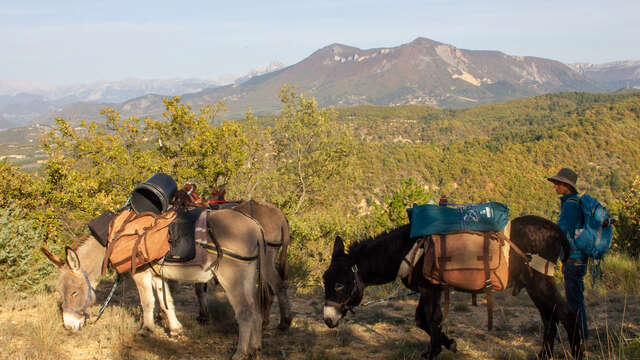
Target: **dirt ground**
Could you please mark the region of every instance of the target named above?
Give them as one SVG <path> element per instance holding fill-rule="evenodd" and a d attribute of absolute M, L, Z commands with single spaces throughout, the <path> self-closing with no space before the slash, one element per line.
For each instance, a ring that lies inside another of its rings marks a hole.
<path fill-rule="evenodd" d="M 211 319 L 205 326 L 197 322 L 198 306 L 192 284 L 177 284 L 174 289 L 178 316 L 184 327 L 184 334 L 178 338 L 169 338 L 165 330 L 166 322 L 158 314 L 159 331 L 146 337 L 138 335 L 141 312 L 135 287 L 129 279 L 119 289 L 99 322 L 89 325 L 78 333 L 69 333 L 62 329 L 62 322 L 53 291 L 37 295 L 20 295 L 0 306 L 0 341 L 9 344 L 8 351 L 0 353 L 0 358 L 23 359 L 229 359 L 234 352 L 238 329 L 231 309 L 221 288 L 209 291 Z M 298 291 L 293 286 L 289 292 L 295 317 L 291 329 L 285 332 L 277 331 L 278 317 L 277 303 L 272 307 L 269 327 L 264 331 L 262 359 L 419 359 L 428 337 L 414 325 L 413 316 L 418 301 L 415 296 L 355 309 L 356 315 L 348 314 L 337 329 L 328 329 L 322 320 L 323 295 L 320 288 L 314 293 Z M 458 353 L 443 350 L 440 359 L 532 359 L 539 350 L 541 338 L 541 321 L 536 309 L 524 291 L 515 298 L 506 292 L 496 294 L 497 304 L 494 316 L 494 330 L 486 331 L 487 317 L 484 296 L 478 296 L 479 306 L 472 306 L 470 294 L 452 293 L 450 312 L 444 327 L 449 335 L 458 341 Z M 625 358 L 617 349 L 625 340 L 640 336 L 640 299 L 619 294 L 588 292 L 588 311 L 592 336 L 587 345 L 587 359 Z M 388 286 L 383 288 L 367 288 L 363 302 L 409 292 L 405 288 Z M 565 331 L 561 329 L 555 352 L 556 358 L 567 358 L 568 349 Z M 112 284 L 104 280 L 98 288 L 98 302 L 104 301 Z M 100 304 L 89 308 L 94 321 Z"/>

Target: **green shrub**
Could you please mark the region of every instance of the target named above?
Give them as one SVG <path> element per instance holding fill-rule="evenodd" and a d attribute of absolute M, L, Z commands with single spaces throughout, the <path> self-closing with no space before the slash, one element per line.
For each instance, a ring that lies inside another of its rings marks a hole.
<path fill-rule="evenodd" d="M 601 266 L 602 275 L 600 279 L 596 282 L 596 286 L 603 288 L 607 291 L 613 290 L 630 294 L 640 294 L 640 262 L 636 259 L 626 254 L 618 252 L 613 252 L 606 255 L 603 259 Z M 590 284 L 591 282 L 590 275 L 586 280 Z"/>
<path fill-rule="evenodd" d="M 46 260 L 41 252 L 40 247 L 45 239 L 44 229 L 35 221 L 25 217 L 26 210 L 16 207 L 0 208 L 0 281 L 18 290 L 27 290 L 35 287 L 55 271 L 55 267 Z M 52 250 L 60 250 L 54 245 Z"/>
<path fill-rule="evenodd" d="M 630 189 L 624 193 L 619 201 L 612 205 L 612 213 L 618 217 L 618 221 L 614 227 L 615 235 L 613 241 L 612 247 L 636 257 L 640 256 L 640 175 L 635 179 Z"/>

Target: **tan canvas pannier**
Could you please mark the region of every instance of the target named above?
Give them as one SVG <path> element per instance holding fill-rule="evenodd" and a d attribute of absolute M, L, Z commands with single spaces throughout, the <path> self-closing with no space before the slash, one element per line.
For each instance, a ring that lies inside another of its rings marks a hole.
<path fill-rule="evenodd" d="M 176 216 L 176 212 L 172 210 L 159 215 L 149 212 L 145 212 L 138 214 L 131 210 L 124 210 L 114 218 L 109 227 L 109 239 L 105 261 L 103 265 L 103 272 L 106 271 L 107 259 L 116 270 L 120 273 L 131 271 L 135 273 L 136 268 L 163 257 L 169 250 L 169 226 Z"/>
<path fill-rule="evenodd" d="M 445 284 L 463 290 L 475 291 L 486 290 L 487 279 L 490 279 L 490 290 L 499 291 L 506 288 L 508 280 L 509 246 L 501 232 L 478 232 L 466 231 L 445 235 L 432 235 L 433 242 L 425 241 L 425 258 L 423 270 L 424 276 L 434 284 Z M 488 254 L 488 262 L 484 260 Z"/>

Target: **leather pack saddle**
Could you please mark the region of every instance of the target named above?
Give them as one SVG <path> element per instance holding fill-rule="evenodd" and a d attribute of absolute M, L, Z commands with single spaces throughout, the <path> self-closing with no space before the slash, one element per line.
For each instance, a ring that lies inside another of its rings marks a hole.
<path fill-rule="evenodd" d="M 163 258 L 170 248 L 169 243 L 169 226 L 176 217 L 176 212 L 172 210 L 159 215 L 151 212 L 143 212 L 138 214 L 130 208 L 119 213 L 109 224 L 109 233 L 106 254 L 103 264 L 103 272 L 105 274 L 108 262 L 120 273 L 131 271 L 134 275 L 137 268 L 156 260 Z"/>
<path fill-rule="evenodd" d="M 465 231 L 444 235 L 434 235 L 424 241 L 425 255 L 423 266 L 423 274 L 431 283 L 447 285 L 457 289 L 473 292 L 484 291 L 487 287 L 494 291 L 500 291 L 506 288 L 508 281 L 509 245 L 505 240 L 504 234 L 500 232 L 482 232 Z"/>

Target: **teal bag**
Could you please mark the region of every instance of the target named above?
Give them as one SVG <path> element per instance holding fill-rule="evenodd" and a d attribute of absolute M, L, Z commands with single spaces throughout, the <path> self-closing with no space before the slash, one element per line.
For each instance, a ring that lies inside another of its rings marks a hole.
<path fill-rule="evenodd" d="M 607 209 L 596 199 L 587 194 L 580 197 L 578 202 L 583 215 L 583 228 L 579 230 L 579 235 L 575 238 L 574 243 L 575 247 L 581 251 L 584 255 L 597 260 L 601 259 L 608 251 L 611 245 L 613 233 L 612 225 L 615 220 L 609 217 Z"/>
<path fill-rule="evenodd" d="M 410 235 L 412 238 L 435 234 L 448 234 L 464 230 L 479 231 L 502 231 L 508 223 L 508 207 L 502 203 L 496 202 L 486 202 L 488 203 L 460 205 L 456 207 L 441 206 L 429 204 L 421 205 L 414 204 L 412 208 L 407 209 L 410 222 Z"/>

